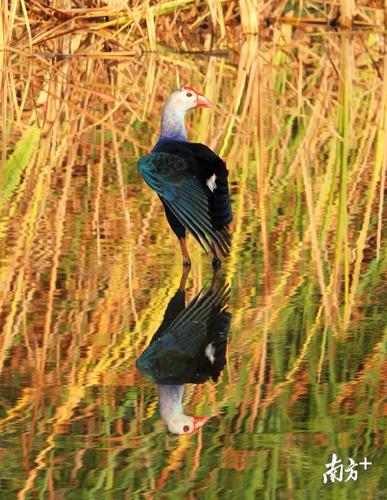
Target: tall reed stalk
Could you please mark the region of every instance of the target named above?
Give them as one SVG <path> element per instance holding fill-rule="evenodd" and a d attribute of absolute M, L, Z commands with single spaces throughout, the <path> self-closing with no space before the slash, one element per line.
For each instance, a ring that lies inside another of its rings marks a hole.
<path fill-rule="evenodd" d="M 347 200 L 348 178 L 348 153 L 350 137 L 350 107 L 352 91 L 352 67 L 353 61 L 352 46 L 352 42 L 348 35 L 342 33 L 341 38 L 341 52 L 339 80 L 339 105 L 338 130 L 341 137 L 337 145 L 338 149 L 337 156 L 338 165 L 339 185 L 338 222 L 336 239 L 335 264 L 333 278 L 333 283 L 335 294 L 341 293 L 339 285 L 340 275 L 343 275 L 343 292 L 344 316 L 346 316 L 348 309 L 349 281 L 349 253 L 350 251 L 348 237 L 348 211 Z M 336 303 L 340 300 L 336 296 Z"/>

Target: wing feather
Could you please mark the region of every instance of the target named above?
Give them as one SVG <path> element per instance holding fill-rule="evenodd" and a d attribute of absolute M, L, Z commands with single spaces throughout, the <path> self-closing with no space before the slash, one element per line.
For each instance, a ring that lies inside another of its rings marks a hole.
<path fill-rule="evenodd" d="M 224 256 L 228 253 L 230 245 L 230 237 L 226 228 L 215 228 L 211 217 L 210 200 L 211 192 L 195 174 L 190 168 L 188 163 L 180 155 L 160 152 L 147 155 L 141 158 L 138 163 L 139 171 L 147 183 L 166 203 L 177 218 L 207 252 L 214 244 Z"/>

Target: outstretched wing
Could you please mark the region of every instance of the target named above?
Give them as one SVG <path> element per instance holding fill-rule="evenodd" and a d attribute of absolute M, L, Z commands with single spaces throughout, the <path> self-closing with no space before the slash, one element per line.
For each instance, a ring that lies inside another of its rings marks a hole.
<path fill-rule="evenodd" d="M 215 228 L 211 219 L 209 197 L 211 193 L 190 168 L 187 162 L 180 156 L 168 153 L 159 152 L 143 156 L 138 163 L 139 171 L 147 183 L 162 199 L 182 224 L 195 238 L 205 250 L 209 250 L 214 243 L 224 256 L 228 253 L 230 240 L 227 230 Z"/>

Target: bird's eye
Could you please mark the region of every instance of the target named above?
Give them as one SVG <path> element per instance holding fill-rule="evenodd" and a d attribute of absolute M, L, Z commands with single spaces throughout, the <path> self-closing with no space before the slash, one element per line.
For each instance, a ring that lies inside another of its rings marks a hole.
<path fill-rule="evenodd" d="M 183 430 L 185 433 L 189 431 L 189 426 L 188 425 L 184 425 Z"/>
<path fill-rule="evenodd" d="M 187 92 L 186 95 L 187 97 L 191 97 L 192 95 L 192 93 L 191 92 Z"/>

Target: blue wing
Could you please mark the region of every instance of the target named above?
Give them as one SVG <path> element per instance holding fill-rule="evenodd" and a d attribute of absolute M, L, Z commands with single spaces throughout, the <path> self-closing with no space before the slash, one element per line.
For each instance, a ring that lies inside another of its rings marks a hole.
<path fill-rule="evenodd" d="M 168 153 L 159 152 L 143 156 L 138 163 L 139 171 L 147 183 L 162 199 L 181 223 L 195 238 L 205 250 L 209 250 L 214 243 L 225 256 L 229 252 L 230 239 L 227 230 L 215 228 L 211 220 L 210 205 L 210 198 L 211 193 L 207 186 L 200 181 L 182 157 Z"/>
<path fill-rule="evenodd" d="M 199 294 L 169 325 L 159 338 L 152 340 L 150 344 L 137 360 L 136 365 L 139 370 L 149 375 L 157 381 L 164 380 L 170 378 L 181 379 L 192 371 L 192 364 L 198 356 L 203 357 L 204 350 L 208 344 L 212 343 L 220 346 L 215 355 L 218 367 L 222 369 L 224 365 L 228 331 L 230 326 L 231 314 L 226 311 L 226 306 L 229 295 L 229 286 L 224 286 L 216 291 L 211 289 L 207 291 L 202 290 Z"/>

